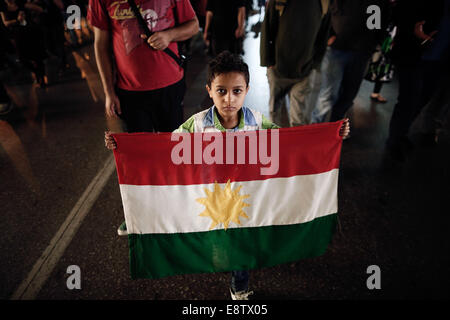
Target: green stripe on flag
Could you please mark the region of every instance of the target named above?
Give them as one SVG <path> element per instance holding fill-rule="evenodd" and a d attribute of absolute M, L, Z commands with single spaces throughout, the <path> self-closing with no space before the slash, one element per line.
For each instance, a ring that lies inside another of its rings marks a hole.
<path fill-rule="evenodd" d="M 330 214 L 302 224 L 245 228 L 236 228 L 224 230 L 216 230 L 204 232 L 165 234 L 129 234 L 130 262 L 130 271 L 132 279 L 141 278 L 159 278 L 171 275 L 193 273 L 220 272 L 268 267 L 283 263 L 291 262 L 310 257 L 319 256 L 325 252 L 330 242 L 336 226 L 337 214 Z"/>

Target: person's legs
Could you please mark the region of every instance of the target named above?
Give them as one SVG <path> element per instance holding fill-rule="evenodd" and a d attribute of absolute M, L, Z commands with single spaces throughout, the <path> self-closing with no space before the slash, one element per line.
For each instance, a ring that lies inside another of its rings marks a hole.
<path fill-rule="evenodd" d="M 64 33 L 64 27 L 58 24 L 56 24 L 51 26 L 49 32 L 51 41 L 52 53 L 56 55 L 58 57 L 59 61 L 59 66 L 58 64 L 59 71 L 63 71 L 66 67 L 67 63 L 67 57 L 65 51 L 64 40 L 65 42 Z"/>
<path fill-rule="evenodd" d="M 436 132 L 445 122 L 446 116 L 448 112 L 450 97 L 450 92 L 447 90 L 450 86 L 450 75 L 445 75 L 443 79 L 438 83 L 436 91 L 433 97 L 424 110 L 423 109 L 424 114 L 422 126 L 422 131 L 424 135 L 433 136 L 431 137 L 435 138 Z"/>
<path fill-rule="evenodd" d="M 183 102 L 185 90 L 185 85 L 184 78 L 176 83 L 167 87 L 149 91 L 130 91 L 118 89 L 116 91 L 120 101 L 122 113 L 121 118 L 125 121 L 127 128 L 127 132 L 151 132 L 155 131 L 164 132 L 170 132 L 181 126 L 183 119 Z"/>
<path fill-rule="evenodd" d="M 2 81 L 0 81 L 0 115 L 5 114 L 11 111 L 12 105 L 11 101 L 7 93 Z"/>
<path fill-rule="evenodd" d="M 376 81 L 374 87 L 374 89 L 370 97 L 371 97 L 372 100 L 383 103 L 387 102 L 387 101 L 380 93 L 383 84 L 384 83 L 380 81 Z"/>
<path fill-rule="evenodd" d="M 269 110 L 272 121 L 276 123 L 280 123 L 279 118 L 280 113 L 282 108 L 286 106 L 285 97 L 289 89 L 284 82 L 285 82 L 277 73 L 273 68 L 267 68 L 267 75 L 269 86 L 270 93 L 269 104 Z"/>
<path fill-rule="evenodd" d="M 176 83 L 167 87 L 158 90 L 153 93 L 153 100 L 155 104 L 150 106 L 152 113 L 152 117 L 154 120 L 155 131 L 160 132 L 171 132 L 178 128 L 183 123 L 183 103 L 185 91 L 186 90 L 184 77 L 183 79 Z"/>
<path fill-rule="evenodd" d="M 373 93 L 375 94 L 379 94 L 381 90 L 383 83 L 380 81 L 376 81 L 374 87 Z"/>
<path fill-rule="evenodd" d="M 310 86 L 309 79 L 310 78 L 306 77 L 291 87 L 289 94 L 290 102 L 289 115 L 290 127 L 309 124 L 311 120 L 311 109 L 307 102 L 308 95 L 310 91 Z"/>
<path fill-rule="evenodd" d="M 229 50 L 229 46 L 230 46 L 228 37 L 222 36 L 212 32 L 211 37 L 212 54 L 215 57 L 222 52 L 226 50 Z"/>
<path fill-rule="evenodd" d="M 126 129 L 128 133 L 139 132 L 153 132 L 154 128 L 153 121 L 151 114 L 147 111 L 147 107 L 150 102 L 149 99 L 149 95 L 148 91 L 130 91 L 124 90 L 117 88 L 116 92 L 119 99 L 122 113 L 121 117 L 124 121 L 126 125 Z"/>
<path fill-rule="evenodd" d="M 411 124 L 421 112 L 425 105 L 427 105 L 438 91 L 439 86 L 444 80 L 443 66 L 437 61 L 422 61 L 420 66 L 422 78 L 423 80 L 422 84 L 422 88 L 420 97 L 419 102 L 414 110 L 412 115 Z"/>
<path fill-rule="evenodd" d="M 38 81 L 41 86 L 45 86 L 47 84 L 45 79 L 46 79 L 45 65 L 43 60 L 37 59 L 32 63 L 35 65 L 35 73 L 37 77 Z"/>
<path fill-rule="evenodd" d="M 247 292 L 249 287 L 248 288 L 249 280 L 249 272 L 246 270 L 241 270 L 237 271 L 232 271 L 231 274 L 231 281 L 230 288 L 233 294 L 239 293 L 242 292 Z"/>
<path fill-rule="evenodd" d="M 0 103 L 9 103 L 10 99 L 7 93 L 2 81 L 0 79 Z"/>
<path fill-rule="evenodd" d="M 409 128 L 423 110 L 423 121 L 427 126 L 428 132 L 421 134 L 421 138 L 419 141 L 422 146 L 434 145 L 437 141 L 437 130 L 438 122 L 433 120 L 439 117 L 442 109 L 446 105 L 445 98 L 445 92 L 448 91 L 448 82 L 446 83 L 445 75 L 442 70 L 447 70 L 439 61 L 429 61 L 423 60 L 420 65 L 422 82 L 420 97 L 412 113 L 409 125 Z"/>
<path fill-rule="evenodd" d="M 180 126 L 183 120 L 183 102 L 185 90 L 185 83 L 184 78 L 173 85 L 163 88 L 150 91 L 129 91 L 116 88 L 116 92 L 120 102 L 122 113 L 121 118 L 125 121 L 128 133 L 137 132 L 171 132 Z M 120 236 L 127 236 L 126 222 L 122 222 L 117 231 Z"/>
<path fill-rule="evenodd" d="M 312 121 L 315 114 L 316 110 L 316 106 L 318 99 L 319 94 L 321 87 L 321 77 L 322 77 L 320 69 L 319 68 L 317 69 L 313 69 L 308 77 L 309 81 L 310 93 L 308 94 L 306 102 L 310 110 L 309 111 L 310 113 L 311 123 L 316 123 Z"/>
<path fill-rule="evenodd" d="M 344 56 L 342 52 L 331 48 L 327 48 L 327 51 L 322 61 L 321 70 L 321 85 L 316 106 L 312 113 L 312 117 L 311 119 L 312 123 L 318 123 L 326 121 L 329 114 L 338 97 L 344 70 Z"/>
<path fill-rule="evenodd" d="M 418 65 L 403 65 L 399 64 L 397 68 L 399 83 L 398 98 L 392 114 L 389 126 L 389 136 L 387 142 L 388 147 L 394 149 L 398 147 L 402 142 L 406 141 L 409 128 L 412 122 L 413 115 L 422 89 L 422 80 L 421 71 Z"/>
<path fill-rule="evenodd" d="M 341 87 L 339 92 L 339 96 L 335 104 L 333 105 L 331 115 L 330 121 L 336 121 L 343 118 L 348 110 L 353 105 L 353 101 L 358 93 L 361 84 L 370 58 L 370 54 L 357 52 L 347 52 L 346 55 L 344 70 L 344 74 L 342 78 Z"/>

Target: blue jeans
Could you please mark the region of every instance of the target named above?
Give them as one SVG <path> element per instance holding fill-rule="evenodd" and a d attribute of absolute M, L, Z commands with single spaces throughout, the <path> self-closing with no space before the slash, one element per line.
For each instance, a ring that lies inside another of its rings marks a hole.
<path fill-rule="evenodd" d="M 312 123 L 317 123 L 327 121 L 336 121 L 342 119 L 349 108 L 353 105 L 353 101 L 358 92 L 366 70 L 371 54 L 366 52 L 347 51 L 339 50 L 328 47 L 321 66 L 322 81 L 317 104 L 312 114 Z"/>
<path fill-rule="evenodd" d="M 234 293 L 241 291 L 248 291 L 249 274 L 248 270 L 241 270 L 239 271 L 232 271 L 231 274 L 231 288 Z"/>

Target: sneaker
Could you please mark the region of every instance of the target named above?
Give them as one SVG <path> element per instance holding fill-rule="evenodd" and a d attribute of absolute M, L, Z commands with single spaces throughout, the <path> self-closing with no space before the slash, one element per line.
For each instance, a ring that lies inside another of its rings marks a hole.
<path fill-rule="evenodd" d="M 126 225 L 125 220 L 119 227 L 117 230 L 118 235 L 121 236 L 127 236 L 128 234 Z"/>
<path fill-rule="evenodd" d="M 232 300 L 249 300 L 249 295 L 252 295 L 253 293 L 253 291 L 241 291 L 234 293 L 230 288 L 230 292 Z"/>

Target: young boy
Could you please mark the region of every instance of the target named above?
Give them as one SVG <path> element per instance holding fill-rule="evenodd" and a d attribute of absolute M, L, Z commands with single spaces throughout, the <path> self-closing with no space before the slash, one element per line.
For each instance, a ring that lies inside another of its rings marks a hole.
<path fill-rule="evenodd" d="M 239 55 L 234 55 L 227 51 L 220 54 L 209 63 L 207 83 L 206 88 L 214 103 L 213 107 L 193 115 L 174 132 L 211 132 L 234 131 L 243 131 L 280 128 L 269 120 L 259 112 L 243 106 L 244 101 L 249 89 L 249 75 L 248 66 Z M 248 290 L 248 286 L 249 274 L 247 270 L 241 271 L 232 271 L 230 294 L 233 300 L 248 300 L 248 296 L 253 293 Z M 116 149 L 116 143 L 109 132 L 105 132 L 105 144 L 108 149 Z M 349 122 L 347 118 L 340 130 L 340 135 L 344 138 L 349 134 Z M 119 229 L 122 229 L 122 233 L 126 235 L 126 227 L 124 222 Z"/>

